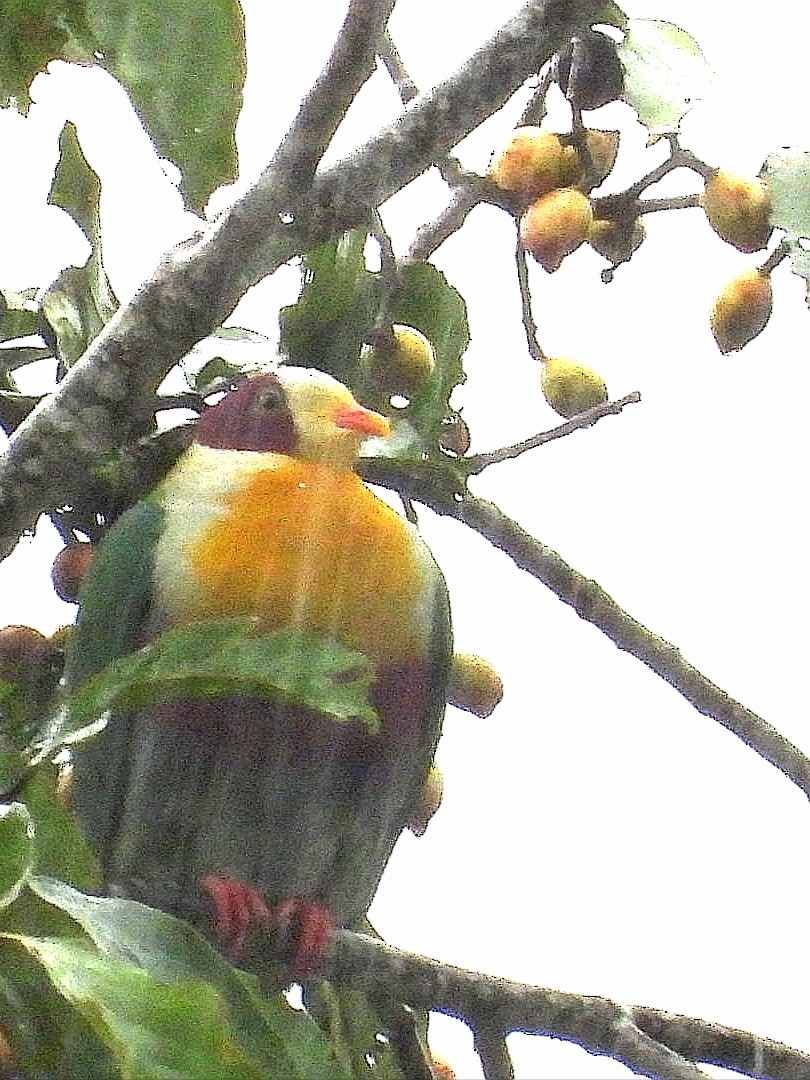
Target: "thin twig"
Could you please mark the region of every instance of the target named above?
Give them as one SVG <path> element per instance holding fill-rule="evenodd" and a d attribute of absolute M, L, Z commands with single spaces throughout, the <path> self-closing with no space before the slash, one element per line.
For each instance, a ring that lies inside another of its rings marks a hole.
<path fill-rule="evenodd" d="M 515 253 L 515 258 L 521 303 L 522 322 L 526 336 L 528 350 L 533 359 L 539 362 L 545 361 L 546 356 L 538 340 L 537 333 L 537 326 L 533 314 L 526 252 L 518 238 Z"/>
<path fill-rule="evenodd" d="M 598 583 L 577 572 L 555 551 L 533 537 L 491 502 L 457 490 L 456 486 L 444 487 L 430 477 L 392 468 L 375 459 L 364 459 L 360 470 L 365 479 L 391 487 L 443 515 L 453 517 L 479 533 L 512 558 L 516 565 L 542 582 L 582 618 L 597 627 L 620 649 L 634 656 L 667 682 L 701 713 L 715 720 L 779 770 L 810 799 L 810 759 L 764 719 L 732 698 L 685 659 L 677 647 L 654 633 L 622 609 Z"/>
<path fill-rule="evenodd" d="M 626 406 L 641 402 L 640 392 L 633 392 L 619 399 L 603 403 L 567 420 L 554 428 L 537 434 L 514 444 L 489 452 L 472 455 L 464 459 L 464 466 L 471 475 L 480 473 L 488 466 L 516 458 L 525 452 L 549 442 L 566 436 L 577 430 L 592 426 L 605 416 L 619 414 Z"/>
<path fill-rule="evenodd" d="M 484 177 L 477 178 L 455 189 L 448 204 L 435 219 L 421 226 L 417 231 L 406 256 L 409 261 L 425 261 L 452 235 L 461 228 L 469 213 L 481 203 L 491 201 L 491 188 Z"/>
<path fill-rule="evenodd" d="M 378 54 L 397 90 L 402 101 L 406 103 L 419 95 L 419 89 L 410 76 L 403 62 L 389 31 L 386 29 L 378 48 Z"/>
<path fill-rule="evenodd" d="M 501 1031 L 492 1029 L 482 1022 L 478 1022 L 474 1031 L 474 1045 L 481 1062 L 485 1080 L 514 1080 L 514 1068 L 506 1042 L 505 1034 Z"/>

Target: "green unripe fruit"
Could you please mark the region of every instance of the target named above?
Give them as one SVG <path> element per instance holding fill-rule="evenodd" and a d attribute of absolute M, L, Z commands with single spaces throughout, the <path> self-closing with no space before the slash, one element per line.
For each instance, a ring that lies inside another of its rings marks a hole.
<path fill-rule="evenodd" d="M 710 317 L 711 330 L 720 351 L 724 354 L 741 349 L 763 330 L 769 319 L 772 311 L 773 294 L 770 276 L 755 269 L 744 272 L 727 283 L 723 288 L 713 304 Z"/>
<path fill-rule="evenodd" d="M 381 340 L 376 344 L 363 350 L 361 361 L 367 376 L 381 393 L 389 397 L 397 395 L 410 398 L 424 386 L 434 373 L 436 362 L 433 346 L 421 332 L 410 326 L 394 324 L 392 328 L 392 340 Z"/>
<path fill-rule="evenodd" d="M 559 135 L 533 126 L 526 126 L 515 129 L 508 144 L 500 154 L 493 158 L 489 168 L 489 176 L 500 189 L 518 196 L 527 202 L 565 184 L 565 178 L 576 161 L 576 152 L 566 146 Z"/>
<path fill-rule="evenodd" d="M 772 230 L 769 218 L 771 207 L 770 193 L 766 185 L 758 179 L 751 179 L 718 169 L 707 179 L 701 202 L 711 226 L 723 240 L 742 251 L 748 253 L 763 249 L 768 243 Z"/>
<path fill-rule="evenodd" d="M 520 226 L 520 237 L 522 245 L 543 267 L 548 273 L 558 269 L 563 259 L 583 243 L 593 220 L 593 214 L 590 201 L 582 192 L 570 187 L 550 192 L 531 204 L 521 219 Z"/>
<path fill-rule="evenodd" d="M 547 358 L 543 363 L 541 382 L 542 390 L 547 402 L 557 413 L 566 418 L 570 418 L 608 401 L 608 392 L 605 382 L 597 372 L 571 359 L 565 358 Z"/>

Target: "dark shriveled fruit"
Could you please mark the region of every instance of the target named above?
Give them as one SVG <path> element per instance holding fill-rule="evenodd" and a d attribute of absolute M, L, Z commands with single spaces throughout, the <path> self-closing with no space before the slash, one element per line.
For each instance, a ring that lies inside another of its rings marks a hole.
<path fill-rule="evenodd" d="M 623 90 L 624 72 L 616 50 L 616 44 L 606 35 L 598 31 L 586 29 L 572 39 L 566 47 L 555 55 L 552 67 L 552 73 L 562 92 L 574 107 L 585 110 L 595 109 L 621 97 Z"/>

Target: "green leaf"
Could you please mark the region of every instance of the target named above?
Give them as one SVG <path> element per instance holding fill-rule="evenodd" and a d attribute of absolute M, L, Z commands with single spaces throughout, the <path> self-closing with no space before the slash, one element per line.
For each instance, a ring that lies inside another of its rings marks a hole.
<path fill-rule="evenodd" d="M 39 331 L 40 320 L 36 296 L 38 291 L 35 287 L 19 292 L 4 289 L 0 293 L 0 341 L 6 341 L 35 334 Z"/>
<path fill-rule="evenodd" d="M 38 875 L 46 874 L 58 877 L 79 887 L 91 889 L 100 886 L 101 876 L 97 860 L 75 818 L 58 794 L 59 767 L 49 762 L 41 764 L 24 786 L 22 794 L 36 830 L 35 853 L 35 868 Z"/>
<path fill-rule="evenodd" d="M 771 205 L 770 222 L 786 232 L 789 237 L 810 237 L 810 151 L 785 151 L 768 156 L 761 176 L 770 191 Z"/>
<path fill-rule="evenodd" d="M 625 74 L 623 99 L 638 112 L 639 121 L 648 129 L 651 143 L 664 134 L 677 132 L 682 119 L 704 92 L 711 77 L 711 70 L 698 44 L 687 32 L 668 22 L 649 19 L 629 19 L 624 40 L 618 45 L 618 52 Z"/>
<path fill-rule="evenodd" d="M 258 619 L 239 617 L 201 621 L 169 630 L 137 652 L 114 661 L 80 687 L 69 706 L 71 729 L 83 728 L 108 711 L 118 711 L 164 700 L 245 693 L 273 700 L 280 699 L 325 713 L 337 721 L 361 720 L 372 732 L 378 728 L 377 715 L 368 703 L 368 691 L 372 677 L 371 667 L 362 655 L 330 639 L 298 631 L 263 633 Z"/>
<path fill-rule="evenodd" d="M 628 18 L 624 11 L 612 0 L 604 0 L 594 20 L 593 26 L 605 25 L 612 26 L 622 30 L 626 29 L 628 22 Z"/>
<path fill-rule="evenodd" d="M 103 56 L 102 64 L 125 86 L 160 155 L 176 163 L 182 174 L 182 188 L 190 208 L 201 213 L 211 193 L 220 185 L 232 182 L 237 176 L 237 158 L 234 131 L 241 106 L 246 67 L 243 11 L 235 0 L 94 0 L 87 0 L 87 18 Z"/>
<path fill-rule="evenodd" d="M 223 1003 L 214 988 L 197 979 L 163 985 L 135 966 L 99 954 L 94 948 L 80 943 L 21 935 L 16 940 L 43 965 L 55 987 L 90 1025 L 101 1041 L 109 1047 L 123 1078 L 130 1080 L 159 1076 L 181 1080 L 263 1080 L 263 1071 L 228 1037 Z"/>
<path fill-rule="evenodd" d="M 770 222 L 786 232 L 785 239 L 790 248 L 791 267 L 794 273 L 810 281 L 810 251 L 807 246 L 807 241 L 810 236 L 810 152 L 786 150 L 770 155 L 764 165 L 761 175 L 769 190 L 771 198 Z"/>
<path fill-rule="evenodd" d="M 385 1026 L 364 992 L 348 986 L 336 986 L 324 979 L 309 982 L 305 989 L 306 1008 L 316 1017 L 322 1029 L 328 1033 L 330 1041 L 338 1058 L 354 1078 L 366 1077 L 370 1075 L 381 1080 L 404 1080 L 404 1075 L 398 1063 L 396 1054 L 385 1036 Z"/>
<path fill-rule="evenodd" d="M 363 229 L 355 229 L 307 253 L 302 260 L 302 289 L 297 303 L 283 308 L 280 313 L 280 350 L 292 365 L 315 367 L 330 374 L 355 389 L 360 349 L 375 320 L 381 297 L 380 276 L 367 271 L 364 254 L 367 232 Z"/>
<path fill-rule="evenodd" d="M 403 413 L 420 434 L 425 448 L 431 450 L 437 449 L 442 423 L 449 411 L 449 398 L 454 387 L 466 381 L 461 359 L 470 341 L 466 305 L 462 296 L 447 280 L 444 274 L 429 263 L 411 263 L 401 269 L 402 290 L 393 309 L 394 320 L 420 330 L 433 344 L 436 360 L 436 369 L 432 377 Z"/>
<path fill-rule="evenodd" d="M 18 801 L 13 803 L 0 805 L 0 909 L 7 907 L 18 897 L 33 867 L 35 829 L 31 816 L 26 806 Z"/>
<path fill-rule="evenodd" d="M 56 336 L 57 352 L 62 364 L 68 367 L 78 359 L 119 307 L 104 269 L 102 259 L 99 204 L 101 188 L 97 174 L 90 168 L 79 145 L 75 125 L 66 122 L 60 136 L 60 156 L 48 201 L 68 212 L 82 229 L 91 245 L 91 253 L 85 265 L 66 269 L 48 289 L 42 300 L 42 313 Z"/>
<path fill-rule="evenodd" d="M 21 1077 L 40 1078 L 51 1080 L 113 1080 L 120 1076 L 104 1046 L 95 1038 L 69 1003 L 57 992 L 41 966 L 13 939 L 0 934 L 0 1011 L 3 1017 L 3 1031 L 11 1046 L 16 1069 Z M 27 893 L 14 907 L 15 912 Z M 46 907 L 42 901 L 37 901 L 40 908 Z"/>
<path fill-rule="evenodd" d="M 25 0 L 25 3 L 3 4 L 0 22 L 0 106 L 14 105 L 26 113 L 30 104 L 29 86 L 34 76 L 45 68 L 49 61 L 56 58 L 75 59 L 77 55 L 89 60 L 91 51 L 84 15 L 84 0 Z"/>
<path fill-rule="evenodd" d="M 216 1063 L 219 1049 L 224 1049 L 223 1061 L 233 1060 L 249 1071 L 178 1073 L 182 1077 L 232 1076 L 288 1077 L 292 1080 L 337 1080 L 347 1074 L 334 1066 L 328 1046 L 310 1017 L 291 1009 L 282 995 L 267 995 L 256 979 L 232 968 L 201 934 L 181 920 L 131 900 L 88 897 L 61 882 L 44 878 L 31 878 L 31 887 L 38 895 L 74 918 L 89 936 L 98 952 L 98 964 L 112 982 L 119 978 L 138 995 L 145 984 L 158 992 L 158 1008 L 154 1017 L 148 1013 L 148 993 L 144 1002 L 146 1015 L 130 1019 L 145 1029 L 138 1039 L 162 1043 L 168 1059 L 187 1043 Z M 194 992 L 204 992 L 206 1017 L 197 1016 L 195 1023 L 208 1025 L 204 1043 L 186 1020 L 195 1012 Z M 176 1010 L 182 1010 L 177 1028 L 170 1023 Z M 132 1076 L 157 1075 L 154 1071 L 132 1072 Z M 160 1012 L 164 1006 L 168 1014 L 166 1024 Z"/>

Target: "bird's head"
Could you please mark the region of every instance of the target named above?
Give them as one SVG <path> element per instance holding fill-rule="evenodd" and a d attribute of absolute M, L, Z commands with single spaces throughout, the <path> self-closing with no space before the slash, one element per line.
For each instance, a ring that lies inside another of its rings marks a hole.
<path fill-rule="evenodd" d="M 390 422 L 383 416 L 360 405 L 344 385 L 330 376 L 313 369 L 281 366 L 276 372 L 256 375 L 246 379 L 202 415 L 197 426 L 196 438 L 199 443 L 213 448 L 276 452 L 337 467 L 350 467 L 357 461 L 361 443 L 370 436 L 386 437 L 390 432 Z"/>

